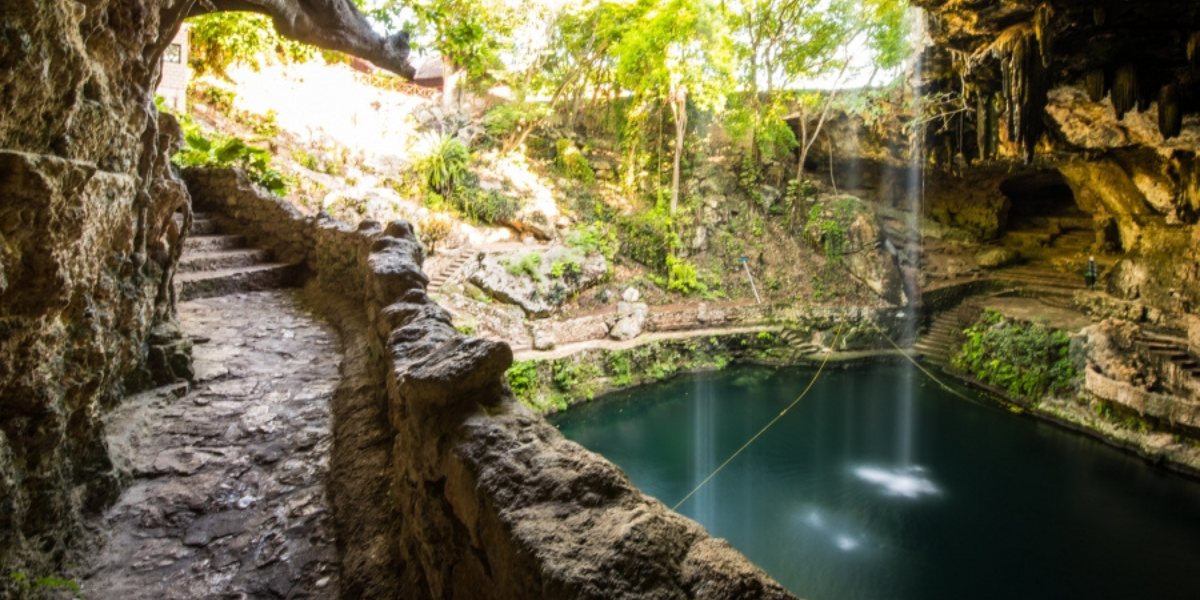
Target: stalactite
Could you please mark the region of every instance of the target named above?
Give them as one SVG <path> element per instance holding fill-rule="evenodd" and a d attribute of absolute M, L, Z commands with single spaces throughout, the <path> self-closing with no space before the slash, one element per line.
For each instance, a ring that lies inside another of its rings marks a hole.
<path fill-rule="evenodd" d="M 1041 61 L 1043 67 L 1048 67 L 1053 56 L 1053 32 L 1050 25 L 1050 20 L 1053 16 L 1053 9 L 1047 4 L 1043 4 L 1036 9 L 1033 19 L 1034 32 L 1038 42 Z"/>
<path fill-rule="evenodd" d="M 1093 16 L 1094 22 L 1097 27 L 1103 26 L 1105 24 L 1107 16 L 1106 9 L 1102 7 L 1094 7 L 1093 10 Z"/>
<path fill-rule="evenodd" d="M 1126 63 L 1117 69 L 1113 83 L 1112 92 L 1112 100 L 1118 119 L 1123 119 L 1124 115 L 1136 106 L 1139 95 L 1138 91 L 1137 70 L 1131 63 Z"/>
<path fill-rule="evenodd" d="M 1105 75 L 1103 69 L 1095 69 L 1088 72 L 1086 76 L 1086 87 L 1089 98 L 1092 102 L 1100 102 L 1103 98 L 1105 91 Z"/>
<path fill-rule="evenodd" d="M 1166 140 L 1179 136 L 1182 128 L 1182 114 L 1179 104 L 1179 92 L 1177 83 L 1171 83 L 1161 88 L 1158 98 L 1158 124 L 1160 132 Z"/>
<path fill-rule="evenodd" d="M 1000 115 L 1003 104 L 1002 98 L 1000 94 L 993 94 L 988 108 L 989 112 L 989 125 L 988 154 L 993 160 L 998 156 L 1000 145 Z"/>
<path fill-rule="evenodd" d="M 1187 45 L 1187 59 L 1193 68 L 1200 68 L 1200 31 L 1191 33 Z"/>
<path fill-rule="evenodd" d="M 1003 94 L 1007 116 L 1006 123 L 1009 137 L 1023 152 L 1026 163 L 1032 160 L 1034 148 L 1043 130 L 1042 115 L 1046 100 L 1045 71 L 1040 58 L 1034 54 L 1033 44 L 1037 35 L 1028 26 L 1009 28 L 991 47 L 992 55 L 1000 60 Z"/>

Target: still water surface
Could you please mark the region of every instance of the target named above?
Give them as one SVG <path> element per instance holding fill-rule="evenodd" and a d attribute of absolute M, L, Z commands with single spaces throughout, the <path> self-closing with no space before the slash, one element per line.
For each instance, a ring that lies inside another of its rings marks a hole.
<path fill-rule="evenodd" d="M 1200 483 L 1164 471 L 1086 437 L 987 405 L 966 402 L 901 366 L 876 366 L 857 370 L 827 370 L 806 398 L 678 510 L 737 548 L 792 591 L 808 600 L 1016 598 L 1200 598 Z M 565 435 L 618 464 L 640 488 L 671 507 L 800 394 L 814 370 L 746 367 L 695 375 L 607 396 L 552 419 Z"/>

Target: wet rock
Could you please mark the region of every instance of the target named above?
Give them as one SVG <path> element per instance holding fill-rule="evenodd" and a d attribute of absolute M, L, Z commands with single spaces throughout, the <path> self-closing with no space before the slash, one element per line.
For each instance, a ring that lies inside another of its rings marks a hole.
<path fill-rule="evenodd" d="M 207 546 L 212 540 L 244 532 L 246 523 L 244 516 L 235 512 L 223 512 L 214 514 L 204 515 L 196 519 L 188 528 L 183 540 L 184 545 L 191 546 Z"/>

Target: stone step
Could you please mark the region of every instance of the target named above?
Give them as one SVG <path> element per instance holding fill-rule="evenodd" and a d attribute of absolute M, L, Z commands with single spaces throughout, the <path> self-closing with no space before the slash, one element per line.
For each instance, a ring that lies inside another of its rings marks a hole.
<path fill-rule="evenodd" d="M 175 280 L 177 297 L 182 301 L 245 292 L 287 287 L 296 283 L 300 270 L 297 264 L 268 263 L 254 266 L 212 271 L 202 271 L 176 274 Z"/>
<path fill-rule="evenodd" d="M 203 271 L 213 271 L 252 266 L 257 264 L 270 262 L 272 253 L 268 250 L 251 248 L 247 249 L 219 250 L 210 252 L 188 252 L 182 256 L 179 265 L 179 272 L 183 273 Z"/>
<path fill-rule="evenodd" d="M 244 236 L 236 235 L 207 235 L 203 236 L 189 236 L 184 243 L 184 253 L 200 253 L 241 248 L 245 247 L 245 240 Z"/>
<path fill-rule="evenodd" d="M 212 235 L 218 233 L 220 226 L 218 220 L 209 218 L 211 219 L 194 219 L 192 226 L 191 233 L 193 236 Z"/>

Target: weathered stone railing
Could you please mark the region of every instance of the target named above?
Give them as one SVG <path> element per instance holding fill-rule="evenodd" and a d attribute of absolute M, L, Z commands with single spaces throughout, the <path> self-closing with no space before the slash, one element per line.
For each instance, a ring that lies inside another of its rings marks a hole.
<path fill-rule="evenodd" d="M 249 235 L 285 259 L 304 260 L 324 288 L 362 299 L 375 333 L 371 343 L 386 367 L 390 422 L 394 431 L 394 491 L 403 519 L 401 540 L 405 587 L 396 596 L 420 598 L 791 598 L 790 594 L 723 541 L 711 538 L 698 524 L 675 513 L 637 489 L 617 467 L 572 442 L 515 400 L 503 377 L 513 358 L 509 345 L 461 336 L 450 324 L 449 314 L 427 297 L 422 252 L 408 223 L 394 221 L 385 228 L 367 222 L 355 232 L 330 220 L 302 216 L 281 201 L 257 190 L 238 173 L 195 169 L 184 176 L 199 207 L 208 206 L 244 224 Z"/>

